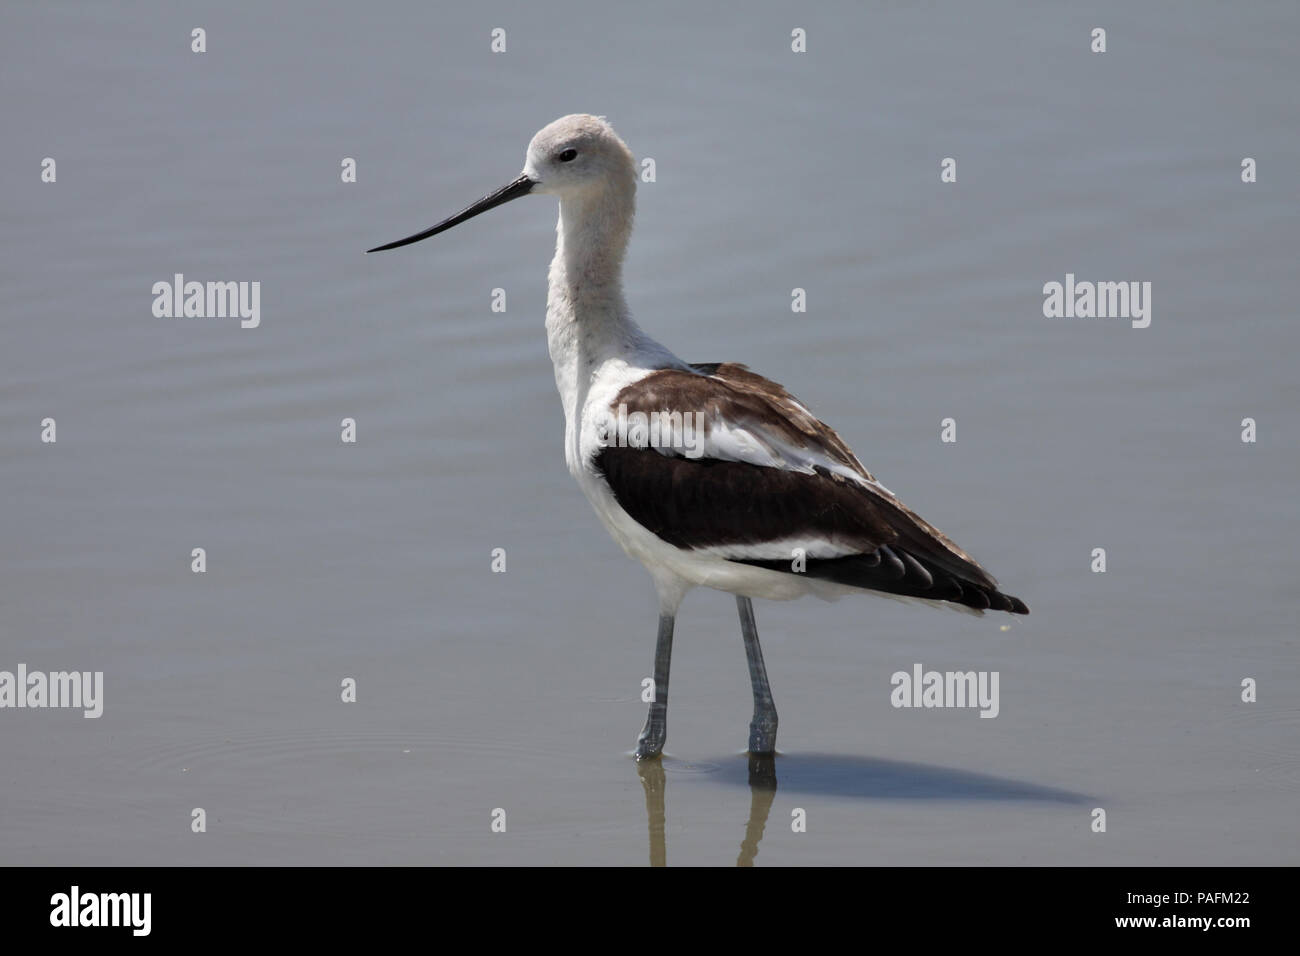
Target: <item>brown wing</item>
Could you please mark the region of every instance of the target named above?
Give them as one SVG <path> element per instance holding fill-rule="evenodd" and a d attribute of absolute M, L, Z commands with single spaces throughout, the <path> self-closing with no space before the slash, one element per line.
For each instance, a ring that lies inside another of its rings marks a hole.
<path fill-rule="evenodd" d="M 950 601 L 973 607 L 1029 613 L 1023 602 L 999 591 L 995 580 L 961 549 L 877 484 L 841 439 L 780 386 L 733 363 L 657 371 L 622 390 L 615 402 L 633 411 L 701 411 L 706 430 L 718 423 L 744 428 L 748 435 L 809 451 L 864 478 L 865 484 L 825 467 L 814 467 L 811 472 L 714 457 L 687 458 L 646 448 L 606 447 L 593 460 L 619 503 L 633 519 L 670 544 L 687 549 L 716 548 L 730 560 L 792 573 L 790 558 L 774 558 L 768 543 L 798 541 L 813 544 L 803 573 L 844 584 L 908 596 Z M 823 547 L 824 557 L 815 556 L 818 541 Z"/>

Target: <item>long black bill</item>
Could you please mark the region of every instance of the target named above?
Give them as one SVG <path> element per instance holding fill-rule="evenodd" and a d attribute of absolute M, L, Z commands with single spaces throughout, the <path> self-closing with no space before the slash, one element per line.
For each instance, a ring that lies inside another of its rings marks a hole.
<path fill-rule="evenodd" d="M 368 253 L 393 249 L 420 241 L 438 234 L 482 213 L 515 199 L 528 194 L 536 183 L 525 175 L 521 175 L 518 179 L 479 200 L 460 212 L 426 230 L 415 235 L 367 250 Z"/>

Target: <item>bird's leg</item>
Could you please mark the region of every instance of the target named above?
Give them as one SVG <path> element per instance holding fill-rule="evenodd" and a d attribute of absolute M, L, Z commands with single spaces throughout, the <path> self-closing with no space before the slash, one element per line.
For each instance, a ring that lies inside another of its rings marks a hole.
<path fill-rule="evenodd" d="M 670 665 L 675 615 L 670 613 L 660 613 L 654 667 L 654 696 L 650 704 L 647 719 L 639 738 L 635 755 L 637 760 L 651 759 L 661 754 L 666 737 L 666 720 Z"/>
<path fill-rule="evenodd" d="M 751 599 L 738 595 L 737 600 L 754 701 L 754 711 L 750 726 L 749 749 L 750 754 L 771 754 L 775 752 L 778 718 L 771 692 L 761 651 Z"/>

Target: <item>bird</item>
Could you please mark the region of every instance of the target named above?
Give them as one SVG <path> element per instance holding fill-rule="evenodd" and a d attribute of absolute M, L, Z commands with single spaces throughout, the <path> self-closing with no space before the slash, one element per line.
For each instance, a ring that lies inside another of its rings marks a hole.
<path fill-rule="evenodd" d="M 782 386 L 735 362 L 687 363 L 647 334 L 633 319 L 623 293 L 622 270 L 633 223 L 638 175 L 634 155 L 604 117 L 571 113 L 543 127 L 530 141 L 519 177 L 424 231 L 366 251 L 392 250 L 430 238 L 489 210 L 526 196 L 554 196 L 559 206 L 556 249 L 549 269 L 545 330 L 565 420 L 564 450 L 567 467 L 613 539 L 648 570 L 658 595 L 658 619 L 649 710 L 633 754 L 638 761 L 660 759 L 666 740 L 669 679 L 675 621 L 684 595 L 699 586 L 735 595 L 753 696 L 748 748 L 750 755 L 775 755 L 778 718 L 761 649 L 752 599 L 787 600 L 810 594 L 825 598 L 867 593 L 982 613 L 985 609 L 1028 615 L 1026 602 L 1000 590 L 995 579 L 954 542 L 910 509 L 868 471 L 842 439 Z"/>

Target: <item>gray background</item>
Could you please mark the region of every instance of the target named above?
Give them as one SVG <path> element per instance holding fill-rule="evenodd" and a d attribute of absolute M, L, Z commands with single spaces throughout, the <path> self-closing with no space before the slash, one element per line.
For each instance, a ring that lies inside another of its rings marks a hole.
<path fill-rule="evenodd" d="M 870 598 L 756 607 L 782 723 L 777 791 L 758 863 L 1252 864 L 1297 862 L 1296 448 L 1297 168 L 1300 162 L 1295 3 L 733 5 L 475 4 L 399 4 L 5 4 L 0 19 L 3 338 L 0 360 L 0 668 L 104 670 L 107 709 L 97 722 L 68 711 L 0 711 L 0 863 L 644 863 L 646 805 L 632 758 L 656 624 L 650 579 L 607 538 L 563 467 L 562 422 L 541 326 L 556 210 L 551 200 L 523 200 L 421 246 L 367 258 L 361 250 L 421 229 L 516 175 L 533 131 L 569 111 L 605 113 L 638 156 L 655 158 L 659 181 L 642 186 L 626 282 L 635 317 L 688 361 L 740 360 L 783 383 L 835 427 L 883 481 L 987 565 L 1034 614 L 972 618 Z M 731 597 L 699 590 L 679 617 L 665 782 L 669 863 L 731 863 L 751 807 L 743 757 L 750 693 Z M 1001 671 L 1001 715 L 891 709 L 888 675 L 912 666 Z M 1067 274 L 1154 283 L 1152 325 L 1043 318 L 1041 287 Z M 244 332 L 233 319 L 154 319 L 150 286 L 172 277 L 262 282 L 262 328 Z M 1109 53 L 1089 53 L 1091 27 L 1108 28 Z M 339 443 L 342 417 L 359 420 L 358 445 Z M 1258 159 L 1259 183 L 1240 183 L 1241 157 Z M 1089 572 L 1091 548 L 1108 549 L 1109 573 Z M 1108 809 L 1109 832 L 1089 832 L 1091 807 Z M 359 183 L 339 182 L 342 157 L 358 159 Z M 339 702 L 342 677 L 358 679 L 359 703 Z M 938 182 L 944 156 L 958 158 L 958 183 Z M 1259 444 L 1239 441 L 1244 416 L 1259 420 Z M 508 53 L 489 53 L 489 30 L 508 30 Z M 943 417 L 958 418 L 958 443 L 939 443 Z M 789 52 L 792 27 L 808 30 L 809 53 Z M 808 313 L 790 314 L 792 287 L 808 289 Z M 58 419 L 57 445 L 39 443 L 43 417 Z M 1245 676 L 1259 679 L 1259 703 L 1239 702 Z M 190 833 L 190 808 L 207 809 L 208 833 Z M 208 53 L 189 52 L 192 27 L 208 30 Z M 208 549 L 208 573 L 189 572 L 194 546 Z M 494 547 L 508 549 L 508 573 L 489 573 Z M 58 183 L 40 182 L 42 157 L 58 160 Z M 508 810 L 508 833 L 489 832 L 494 807 Z M 508 290 L 508 312 L 489 311 L 492 288 Z M 790 832 L 792 808 L 808 811 L 808 832 Z"/>

